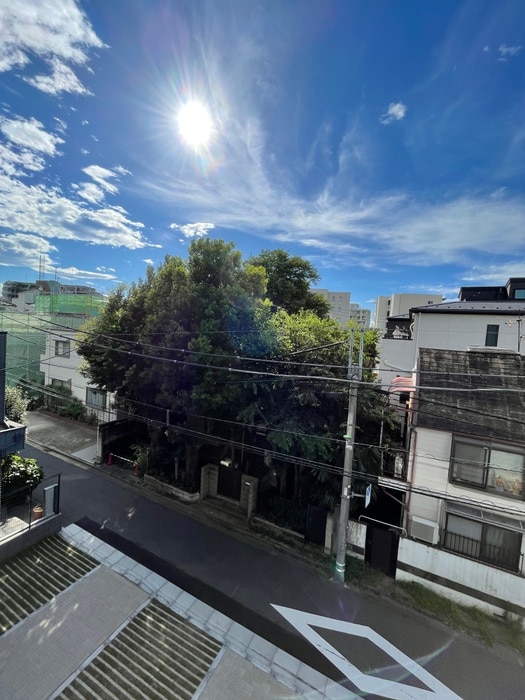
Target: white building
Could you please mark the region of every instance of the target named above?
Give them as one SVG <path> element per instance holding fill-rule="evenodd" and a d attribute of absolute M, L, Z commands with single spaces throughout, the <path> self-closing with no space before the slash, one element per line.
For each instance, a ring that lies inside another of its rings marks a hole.
<path fill-rule="evenodd" d="M 440 348 L 454 350 L 466 350 L 470 347 L 489 347 L 523 352 L 525 345 L 522 341 L 522 319 L 525 314 L 525 290 L 525 278 L 511 278 L 504 287 L 461 287 L 458 301 L 412 307 L 408 313 L 388 318 L 385 334 L 381 342 L 381 351 L 377 367 L 379 379 L 386 387 L 396 375 L 409 376 L 413 370 L 420 348 Z"/>
<path fill-rule="evenodd" d="M 417 307 L 427 305 L 439 304 L 443 301 L 443 297 L 439 295 L 413 294 L 397 293 L 390 296 L 379 296 L 376 301 L 376 307 L 374 319 L 374 327 L 381 330 L 385 330 L 387 326 L 387 319 L 392 316 L 397 316 L 408 313 L 412 307 Z"/>
<path fill-rule="evenodd" d="M 323 297 L 328 303 L 330 308 L 329 317 L 339 322 L 343 328 L 347 324 L 350 319 L 350 304 L 351 292 L 336 292 L 325 289 L 312 289 L 311 291 Z"/>
<path fill-rule="evenodd" d="M 64 330 L 56 333 L 51 328 L 46 336 L 46 345 L 40 361 L 40 369 L 44 376 L 44 383 L 52 393 L 53 388 L 66 388 L 76 398 L 84 404 L 89 414 L 94 416 L 98 422 L 106 422 L 116 419 L 116 413 L 112 407 L 113 395 L 90 384 L 80 371 L 82 359 L 77 353 L 74 346 L 74 340 L 76 332 Z"/>
<path fill-rule="evenodd" d="M 362 308 L 356 303 L 349 303 L 349 320 L 353 320 L 357 322 L 360 328 L 365 329 L 370 328 L 370 322 L 371 314 L 370 310 Z"/>
<path fill-rule="evenodd" d="M 408 467 L 405 481 L 380 478 L 379 485 L 405 493 L 405 516 L 402 524 L 406 536 L 399 539 L 396 578 L 418 581 L 460 602 L 472 604 L 500 613 L 512 613 L 525 619 L 525 537 L 525 425 L 523 418 L 522 398 L 525 391 L 525 359 L 515 351 L 480 349 L 465 351 L 421 348 L 414 378 L 414 389 L 409 414 L 409 434 Z"/>

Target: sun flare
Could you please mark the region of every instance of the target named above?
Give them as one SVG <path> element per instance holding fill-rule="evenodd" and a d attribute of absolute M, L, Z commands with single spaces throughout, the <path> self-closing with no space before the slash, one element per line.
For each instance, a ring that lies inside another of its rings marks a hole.
<path fill-rule="evenodd" d="M 210 139 L 212 128 L 212 121 L 209 112 L 203 104 L 197 101 L 192 101 L 187 103 L 180 109 L 177 119 L 179 132 L 183 140 L 189 145 L 195 148 L 205 145 Z"/>

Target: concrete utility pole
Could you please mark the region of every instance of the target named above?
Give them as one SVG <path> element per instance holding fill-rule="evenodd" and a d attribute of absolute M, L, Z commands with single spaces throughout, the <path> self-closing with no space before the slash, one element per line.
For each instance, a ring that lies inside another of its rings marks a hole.
<path fill-rule="evenodd" d="M 364 332 L 360 331 L 360 338 L 358 362 L 357 367 L 353 362 L 355 331 L 351 330 L 348 375 L 350 382 L 346 432 L 344 436 L 345 442 L 345 448 L 339 521 L 337 531 L 337 543 L 334 581 L 343 585 L 345 578 L 347 535 L 351 500 L 353 496 L 352 489 L 352 470 L 354 449 L 358 383 L 362 378 L 364 338 Z"/>

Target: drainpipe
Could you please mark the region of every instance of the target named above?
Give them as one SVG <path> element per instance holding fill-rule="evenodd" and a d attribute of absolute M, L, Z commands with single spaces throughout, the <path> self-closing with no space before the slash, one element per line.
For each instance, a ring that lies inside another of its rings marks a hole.
<path fill-rule="evenodd" d="M 408 496 L 405 511 L 405 521 L 404 526 L 408 532 L 408 519 L 410 512 L 410 508 L 412 492 L 412 487 L 414 478 L 417 440 L 417 434 L 411 426 L 410 432 L 410 436 L 408 448 L 408 456 L 410 464 L 410 477 L 407 472 L 407 480 L 409 485 Z M 413 452 L 411 448 L 413 442 Z"/>

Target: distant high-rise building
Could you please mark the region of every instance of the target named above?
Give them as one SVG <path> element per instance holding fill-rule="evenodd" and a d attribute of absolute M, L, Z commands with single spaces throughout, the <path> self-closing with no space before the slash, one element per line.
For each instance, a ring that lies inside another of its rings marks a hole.
<path fill-rule="evenodd" d="M 350 304 L 351 292 L 342 292 L 330 291 L 326 289 L 312 289 L 311 291 L 323 297 L 328 303 L 330 307 L 329 316 L 333 319 L 339 322 L 343 328 L 350 319 Z"/>
<path fill-rule="evenodd" d="M 438 304 L 442 303 L 443 299 L 442 295 L 410 294 L 400 293 L 396 293 L 389 296 L 379 296 L 376 301 L 376 308 L 374 320 L 374 327 L 381 330 L 385 330 L 387 319 L 392 316 L 397 316 L 408 313 L 411 308 L 418 306 Z"/>
<path fill-rule="evenodd" d="M 371 313 L 369 309 L 365 309 L 360 307 L 357 303 L 350 303 L 349 308 L 349 320 L 354 320 L 358 323 L 360 328 L 364 329 L 368 329 L 370 327 L 370 323 Z"/>

